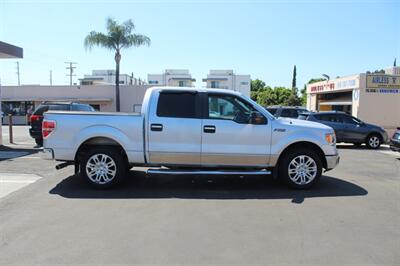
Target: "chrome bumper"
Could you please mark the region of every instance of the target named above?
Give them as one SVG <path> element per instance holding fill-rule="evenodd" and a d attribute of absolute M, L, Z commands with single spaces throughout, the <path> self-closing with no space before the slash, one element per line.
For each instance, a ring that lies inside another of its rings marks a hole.
<path fill-rule="evenodd" d="M 334 168 L 338 165 L 340 160 L 340 156 L 338 154 L 336 155 L 325 155 L 327 164 L 326 171 L 330 170 Z"/>
<path fill-rule="evenodd" d="M 44 148 L 42 152 L 41 153 L 41 158 L 45 160 L 54 160 L 54 153 L 52 149 L 48 148 Z"/>

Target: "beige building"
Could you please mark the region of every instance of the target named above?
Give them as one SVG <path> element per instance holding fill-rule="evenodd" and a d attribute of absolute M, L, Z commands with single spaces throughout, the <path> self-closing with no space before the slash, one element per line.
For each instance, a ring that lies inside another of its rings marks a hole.
<path fill-rule="evenodd" d="M 385 73 L 370 73 L 372 74 L 362 73 L 333 79 L 307 85 L 307 109 L 314 111 L 327 111 L 334 110 L 347 112 L 360 119 L 366 122 L 379 125 L 385 128 L 388 132 L 390 136 L 395 129 L 400 126 L 400 67 L 392 67 L 385 70 Z"/>
<path fill-rule="evenodd" d="M 96 109 L 102 111 L 115 111 L 115 85 L 67 86 L 53 86 L 26 85 L 22 86 L 6 86 L 2 87 L 2 111 L 4 112 L 3 123 L 8 123 L 7 115 L 12 113 L 14 124 L 26 124 L 27 120 L 26 116 L 30 114 L 39 104 L 45 101 L 73 101 L 90 104 Z M 121 112 L 137 112 L 141 110 L 141 104 L 145 92 L 151 85 L 130 85 L 126 86 L 120 86 L 121 100 Z"/>

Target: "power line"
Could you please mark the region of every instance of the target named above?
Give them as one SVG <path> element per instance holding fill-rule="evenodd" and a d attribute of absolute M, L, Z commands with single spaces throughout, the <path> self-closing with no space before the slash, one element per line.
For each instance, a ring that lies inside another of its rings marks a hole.
<path fill-rule="evenodd" d="M 74 73 L 74 69 L 77 67 L 72 65 L 76 65 L 78 63 L 74 62 L 66 62 L 64 63 L 70 66 L 66 67 L 67 70 L 69 70 L 69 74 L 67 74 L 65 75 L 70 77 L 70 86 L 72 86 L 72 77 L 77 75 L 73 74 Z"/>

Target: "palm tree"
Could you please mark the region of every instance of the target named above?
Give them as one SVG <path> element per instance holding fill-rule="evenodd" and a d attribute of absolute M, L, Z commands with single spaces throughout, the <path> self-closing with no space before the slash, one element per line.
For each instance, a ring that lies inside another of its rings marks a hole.
<path fill-rule="evenodd" d="M 120 102 L 119 79 L 119 73 L 121 57 L 121 49 L 126 48 L 134 47 L 138 47 L 144 45 L 148 45 L 149 47 L 151 41 L 149 37 L 139 34 L 133 34 L 132 31 L 136 28 L 132 20 L 128 20 L 121 24 L 111 18 L 107 18 L 106 25 L 107 33 L 103 33 L 94 31 L 90 32 L 85 38 L 84 43 L 85 48 L 91 50 L 95 46 L 97 46 L 105 48 L 115 52 L 116 72 L 115 82 L 116 94 L 116 111 L 119 112 L 120 110 Z"/>

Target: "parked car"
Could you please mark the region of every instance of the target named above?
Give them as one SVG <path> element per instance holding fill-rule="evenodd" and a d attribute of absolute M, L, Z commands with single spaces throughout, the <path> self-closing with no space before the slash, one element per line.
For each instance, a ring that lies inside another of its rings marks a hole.
<path fill-rule="evenodd" d="M 160 174 L 233 175 L 264 175 L 271 174 L 284 180 L 289 186 L 300 189 L 309 188 L 317 182 L 323 170 L 333 169 L 340 162 L 335 143 L 335 137 L 333 129 L 319 123 L 297 120 L 276 119 L 263 108 L 249 98 L 237 92 L 228 90 L 163 87 L 147 89 L 140 113 L 60 112 L 48 111 L 44 115 L 42 134 L 44 138 L 44 158 L 62 161 L 57 167 L 59 169 L 68 165 L 75 165 L 75 170 L 92 185 L 99 188 L 107 188 L 117 183 L 125 176 L 125 172 L 132 166 L 152 167 L 146 172 Z"/>
<path fill-rule="evenodd" d="M 371 149 L 378 149 L 382 143 L 386 143 L 388 139 L 388 136 L 386 132 L 382 127 L 375 125 L 366 123 L 344 112 L 334 111 L 330 111 L 326 112 L 319 112 L 315 113 L 311 112 L 300 114 L 299 119 L 317 122 L 324 124 L 333 128 L 335 131 L 337 139 L 337 142 L 343 142 L 352 143 L 358 146 L 364 143 Z"/>
<path fill-rule="evenodd" d="M 89 112 L 95 111 L 94 108 L 87 104 L 84 104 L 72 102 L 45 102 L 40 104 L 30 117 L 30 126 L 29 132 L 31 137 L 35 139 L 35 141 L 38 146 L 42 146 L 43 142 L 42 133 L 42 124 L 43 116 L 44 112 L 51 110 L 70 111 L 91 111 Z"/>
<path fill-rule="evenodd" d="M 303 107 L 293 106 L 270 106 L 266 107 L 266 108 L 268 112 L 269 112 L 276 117 L 280 117 L 297 118 L 301 114 L 308 111 L 307 109 Z"/>
<path fill-rule="evenodd" d="M 394 151 L 400 152 L 400 128 L 399 126 L 393 135 L 390 141 L 390 149 Z"/>

